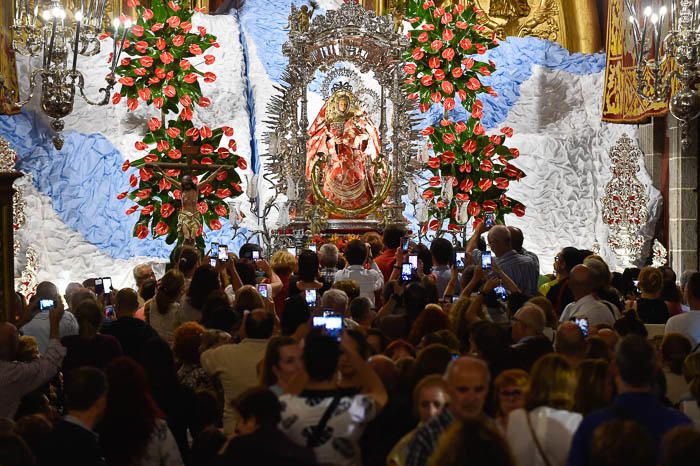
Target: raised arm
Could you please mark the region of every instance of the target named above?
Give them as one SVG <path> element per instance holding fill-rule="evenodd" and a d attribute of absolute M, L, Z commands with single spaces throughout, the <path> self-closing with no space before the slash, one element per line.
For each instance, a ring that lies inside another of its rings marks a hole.
<path fill-rule="evenodd" d="M 349 360 L 349 362 L 357 372 L 359 382 L 360 382 L 363 394 L 370 396 L 375 402 L 377 406 L 377 411 L 380 411 L 386 404 L 388 400 L 388 394 L 381 380 L 371 367 L 368 362 L 361 357 L 356 350 L 352 339 L 344 335 L 341 342 L 342 350 Z"/>

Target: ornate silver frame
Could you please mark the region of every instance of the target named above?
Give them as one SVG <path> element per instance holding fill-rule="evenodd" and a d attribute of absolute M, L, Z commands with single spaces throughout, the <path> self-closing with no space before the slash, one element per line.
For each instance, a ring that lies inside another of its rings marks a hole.
<path fill-rule="evenodd" d="M 414 128 L 416 123 L 412 117 L 415 104 L 406 97 L 401 88 L 403 78 L 402 57 L 409 44 L 407 38 L 394 31 L 393 19 L 389 16 L 379 16 L 351 0 L 339 8 L 314 17 L 310 25 L 306 26 L 299 10 L 292 4 L 290 18 L 290 31 L 288 40 L 283 46 L 283 54 L 288 57 L 289 62 L 281 78 L 282 84 L 276 88 L 280 93 L 272 98 L 267 109 L 270 117 L 266 122 L 271 130 L 267 135 L 269 161 L 266 165 L 263 177 L 275 188 L 277 196 L 286 195 L 290 190 L 289 182 L 296 183 L 291 189 L 297 194 L 289 202 L 289 206 L 296 214 L 287 229 L 317 232 L 336 230 L 341 223 L 343 228 L 377 228 L 383 223 L 404 223 L 402 196 L 407 193 L 408 183 L 417 170 L 416 156 L 418 136 Z M 312 186 L 305 175 L 307 132 L 309 126 L 307 88 L 314 81 L 316 72 L 332 73 L 337 63 L 351 63 L 362 73 L 372 72 L 381 89 L 379 96 L 380 113 L 379 126 L 382 148 L 382 156 L 386 157 L 392 176 L 392 185 L 387 199 L 373 219 L 329 221 L 327 213 L 318 206 L 307 201 Z M 387 116 L 387 100 L 392 104 L 391 122 Z"/>

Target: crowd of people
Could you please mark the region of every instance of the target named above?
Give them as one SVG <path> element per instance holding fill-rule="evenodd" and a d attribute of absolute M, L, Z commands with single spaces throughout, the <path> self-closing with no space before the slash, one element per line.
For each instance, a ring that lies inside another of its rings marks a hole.
<path fill-rule="evenodd" d="M 248 242 L 236 253 L 201 252 L 188 246 L 174 248 L 164 276 L 157 277 L 148 263 L 134 268 L 135 288 L 112 289 L 98 278 L 69 284 L 63 296 L 52 282 L 41 282 L 28 302 L 19 294 L 11 322 L 0 323 L 0 466 L 227 466 L 231 465 L 469 466 L 682 466 L 698 464 L 700 448 L 700 272 L 687 270 L 678 280 L 672 269 L 647 267 L 613 274 L 604 260 L 593 252 L 565 246 L 555 257 L 552 275 L 542 275 L 538 256 L 523 248 L 523 234 L 517 228 L 479 223 L 468 243 L 460 247 L 441 237 L 426 245 L 413 242 L 401 226 L 389 225 L 381 235 L 371 232 L 348 242 L 341 251 L 331 243 L 295 250 L 266 251 Z"/>

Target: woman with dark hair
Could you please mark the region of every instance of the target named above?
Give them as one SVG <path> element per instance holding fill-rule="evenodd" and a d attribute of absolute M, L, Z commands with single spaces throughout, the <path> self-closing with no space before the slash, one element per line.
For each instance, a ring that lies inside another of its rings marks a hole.
<path fill-rule="evenodd" d="M 61 339 L 61 343 L 67 350 L 66 355 L 63 360 L 62 372 L 67 375 L 73 369 L 84 366 L 91 366 L 103 369 L 113 358 L 122 355 L 122 349 L 118 340 L 112 336 L 98 333 L 98 329 L 103 321 L 103 312 L 95 300 L 90 299 L 81 301 L 73 311 L 79 326 L 79 334 L 66 336 Z"/>
<path fill-rule="evenodd" d="M 252 311 L 256 309 L 265 308 L 265 302 L 254 286 L 249 285 L 245 285 L 237 291 L 233 310 L 242 316 L 245 310 Z"/>
<path fill-rule="evenodd" d="M 515 368 L 516 366 L 510 344 L 509 337 L 503 329 L 498 325 L 488 321 L 478 321 L 473 324 L 470 333 L 470 353 L 475 354 L 486 361 L 489 367 L 492 379 L 496 377 L 504 370 L 507 369 Z"/>
<path fill-rule="evenodd" d="M 486 419 L 478 418 L 453 422 L 451 426 L 441 435 L 436 448 L 428 462 L 428 466 L 461 466 L 467 464 L 471 466 L 516 466 L 516 462 L 509 446 L 495 426 Z"/>
<path fill-rule="evenodd" d="M 689 340 L 681 334 L 675 333 L 667 333 L 663 338 L 660 349 L 661 365 L 664 376 L 666 380 L 666 395 L 668 399 L 674 406 L 678 404 L 682 398 L 688 393 L 689 389 L 688 384 L 683 376 L 683 365 L 686 358 L 691 352 L 692 348 Z"/>
<path fill-rule="evenodd" d="M 608 407 L 611 403 L 613 395 L 613 381 L 609 362 L 603 359 L 586 359 L 581 362 L 578 367 L 578 381 L 574 397 L 575 401 L 573 411 L 580 413 L 585 416 L 596 410 Z"/>
<path fill-rule="evenodd" d="M 217 329 L 235 335 L 239 327 L 242 320 L 241 314 L 236 313 L 230 303 L 229 297 L 224 291 L 219 289 L 210 293 L 202 310 L 201 324 L 208 329 Z"/>
<path fill-rule="evenodd" d="M 177 264 L 177 268 L 184 276 L 186 289 L 188 288 L 195 270 L 199 264 L 201 258 L 198 250 L 190 246 L 182 246 L 179 252 Z"/>
<path fill-rule="evenodd" d="M 279 397 L 287 389 L 294 378 L 303 370 L 302 350 L 298 341 L 292 337 L 286 336 L 279 336 L 271 339 L 268 343 L 263 361 L 262 370 L 260 376 L 260 383 L 268 388 Z"/>
<path fill-rule="evenodd" d="M 214 291 L 220 289 L 219 275 L 208 263 L 197 268 L 194 272 L 187 294 L 181 304 L 181 310 L 183 321 L 195 321 L 200 322 L 202 317 L 202 310 L 209 295 Z"/>
<path fill-rule="evenodd" d="M 160 339 L 155 338 L 148 341 L 144 346 L 141 363 L 149 380 L 152 395 L 158 406 L 164 414 L 169 428 L 178 446 L 182 458 L 189 458 L 189 446 L 187 436 L 187 429 L 194 426 L 195 412 L 194 414 L 195 401 L 193 392 L 178 381 L 174 357 L 169 345 Z M 199 432 L 191 432 L 193 436 Z"/>
<path fill-rule="evenodd" d="M 431 333 L 448 328 L 449 324 L 449 320 L 448 317 L 439 305 L 430 303 L 424 309 L 418 316 L 414 322 L 409 333 L 408 340 L 412 345 L 417 346 L 419 345 L 423 337 Z"/>
<path fill-rule="evenodd" d="M 105 371 L 110 389 L 108 393 L 105 412 L 99 427 L 100 442 L 107 464 L 111 466 L 183 466 L 183 461 L 176 442 L 162 414 L 152 396 L 150 387 L 144 371 L 139 364 L 126 357 L 117 357 L 108 365 Z"/>
<path fill-rule="evenodd" d="M 296 273 L 290 278 L 289 293 L 290 296 L 309 290 L 319 290 L 324 287 L 324 283 L 318 280 L 319 276 L 319 263 L 317 254 L 310 250 L 303 250 L 299 255 L 297 259 L 298 264 Z"/>
<path fill-rule="evenodd" d="M 182 323 L 181 307 L 179 302 L 185 290 L 185 277 L 181 272 L 174 270 L 170 270 L 164 275 L 159 284 L 155 297 L 147 302 L 145 306 L 145 314 L 146 322 L 150 324 L 160 337 L 170 344 L 172 344 L 174 329 Z"/>

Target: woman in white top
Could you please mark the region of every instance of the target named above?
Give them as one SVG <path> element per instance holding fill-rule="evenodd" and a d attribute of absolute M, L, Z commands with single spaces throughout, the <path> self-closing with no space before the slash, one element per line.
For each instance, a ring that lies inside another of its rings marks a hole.
<path fill-rule="evenodd" d="M 507 438 L 518 466 L 565 466 L 572 438 L 582 419 L 581 414 L 570 411 L 574 405 L 574 395 L 576 391 L 577 380 L 575 368 L 562 356 L 553 353 L 540 358 L 535 364 L 531 372 L 530 386 L 525 396 L 525 409 L 514 410 L 510 415 L 507 428 Z"/>
<path fill-rule="evenodd" d="M 680 401 L 682 397 L 688 393 L 689 389 L 688 384 L 683 375 L 683 365 L 684 361 L 692 349 L 690 341 L 683 335 L 676 333 L 669 333 L 664 336 L 660 349 L 660 353 L 662 365 L 663 373 L 666 380 L 666 397 L 675 407 Z"/>
<path fill-rule="evenodd" d="M 164 340 L 172 346 L 174 330 L 184 321 L 181 314 L 180 301 L 185 289 L 185 280 L 183 274 L 176 270 L 169 270 L 162 278 L 158 286 L 155 297 L 147 302 L 145 306 L 145 314 L 146 320 L 160 336 Z"/>

